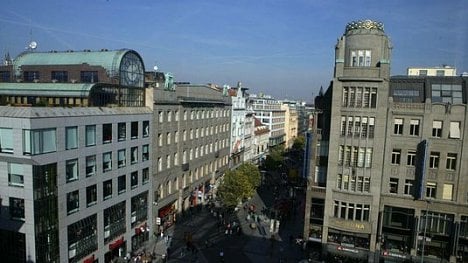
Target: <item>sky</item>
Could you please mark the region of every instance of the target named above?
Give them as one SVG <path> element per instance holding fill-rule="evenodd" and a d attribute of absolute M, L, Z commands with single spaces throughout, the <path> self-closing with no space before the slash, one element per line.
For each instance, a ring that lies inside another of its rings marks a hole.
<path fill-rule="evenodd" d="M 135 1 L 117 0 L 3 0 L 0 12 L 0 59 L 8 52 L 13 58 L 25 50 L 31 40 L 39 43 L 36 51 L 97 50 L 105 48 L 111 50 L 126 48 L 135 50 L 142 56 L 147 71 L 153 71 L 155 65 L 159 71 L 173 73 L 175 81 L 199 84 L 211 83 L 234 86 L 240 81 L 243 87 L 249 88 L 249 93 L 264 93 L 279 99 L 290 99 L 311 102 L 322 86 L 326 90 L 333 77 L 335 45 L 344 32 L 347 23 L 358 20 L 370 19 L 382 22 L 393 47 L 391 65 L 391 75 L 404 75 L 408 67 L 418 66 L 429 67 L 445 65 L 456 66 L 458 74 L 468 70 L 468 1 L 464 0 L 335 0 L 234 0 L 139 0 Z"/>

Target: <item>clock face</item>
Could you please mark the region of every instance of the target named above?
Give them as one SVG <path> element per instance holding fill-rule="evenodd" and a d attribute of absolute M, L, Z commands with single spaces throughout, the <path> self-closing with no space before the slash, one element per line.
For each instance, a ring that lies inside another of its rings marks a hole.
<path fill-rule="evenodd" d="M 127 53 L 122 60 L 120 70 L 121 84 L 128 86 L 136 86 L 143 87 L 143 80 L 144 76 L 143 71 L 143 67 L 141 61 L 135 54 L 131 53 Z"/>

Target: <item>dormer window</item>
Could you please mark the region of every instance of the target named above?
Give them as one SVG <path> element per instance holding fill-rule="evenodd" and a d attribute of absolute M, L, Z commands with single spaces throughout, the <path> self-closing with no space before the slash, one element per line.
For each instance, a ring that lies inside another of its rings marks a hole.
<path fill-rule="evenodd" d="M 52 71 L 51 74 L 51 78 L 52 82 L 68 82 L 68 72 L 66 71 Z"/>

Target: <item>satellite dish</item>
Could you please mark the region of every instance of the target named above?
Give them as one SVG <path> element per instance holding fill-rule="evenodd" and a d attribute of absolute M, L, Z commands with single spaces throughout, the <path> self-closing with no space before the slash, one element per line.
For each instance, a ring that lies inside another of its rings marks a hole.
<path fill-rule="evenodd" d="M 31 43 L 30 41 L 29 47 L 32 51 L 33 50 L 37 48 L 37 42 L 33 41 Z"/>
<path fill-rule="evenodd" d="M 155 72 L 156 71 L 158 70 L 158 66 L 155 65 L 153 68 Z"/>

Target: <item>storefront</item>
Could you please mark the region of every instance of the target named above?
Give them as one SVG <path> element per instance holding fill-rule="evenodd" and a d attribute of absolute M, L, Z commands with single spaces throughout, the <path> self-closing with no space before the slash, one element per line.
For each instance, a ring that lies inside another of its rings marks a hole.
<path fill-rule="evenodd" d="M 139 248 L 143 247 L 144 243 L 148 241 L 149 239 L 149 234 L 150 230 L 146 222 L 145 223 L 140 225 L 135 228 L 134 229 L 135 233 L 132 237 L 132 251 L 138 250 Z"/>
<path fill-rule="evenodd" d="M 347 262 L 366 263 L 368 262 L 369 252 L 368 250 L 359 249 L 351 247 L 344 246 L 332 244 L 327 244 L 327 262 Z"/>
<path fill-rule="evenodd" d="M 158 232 L 165 231 L 165 230 L 173 225 L 176 219 L 176 208 L 175 203 L 170 203 L 172 204 L 167 205 L 160 209 L 159 208 L 158 215 L 160 224 L 159 227 Z"/>
<path fill-rule="evenodd" d="M 104 255 L 105 257 L 105 263 L 107 263 L 111 262 L 114 258 L 123 257 L 125 256 L 127 252 L 126 249 L 126 242 L 124 239 L 124 237 L 120 237 L 119 239 L 115 240 L 108 245 L 109 249 L 109 251 Z"/>

